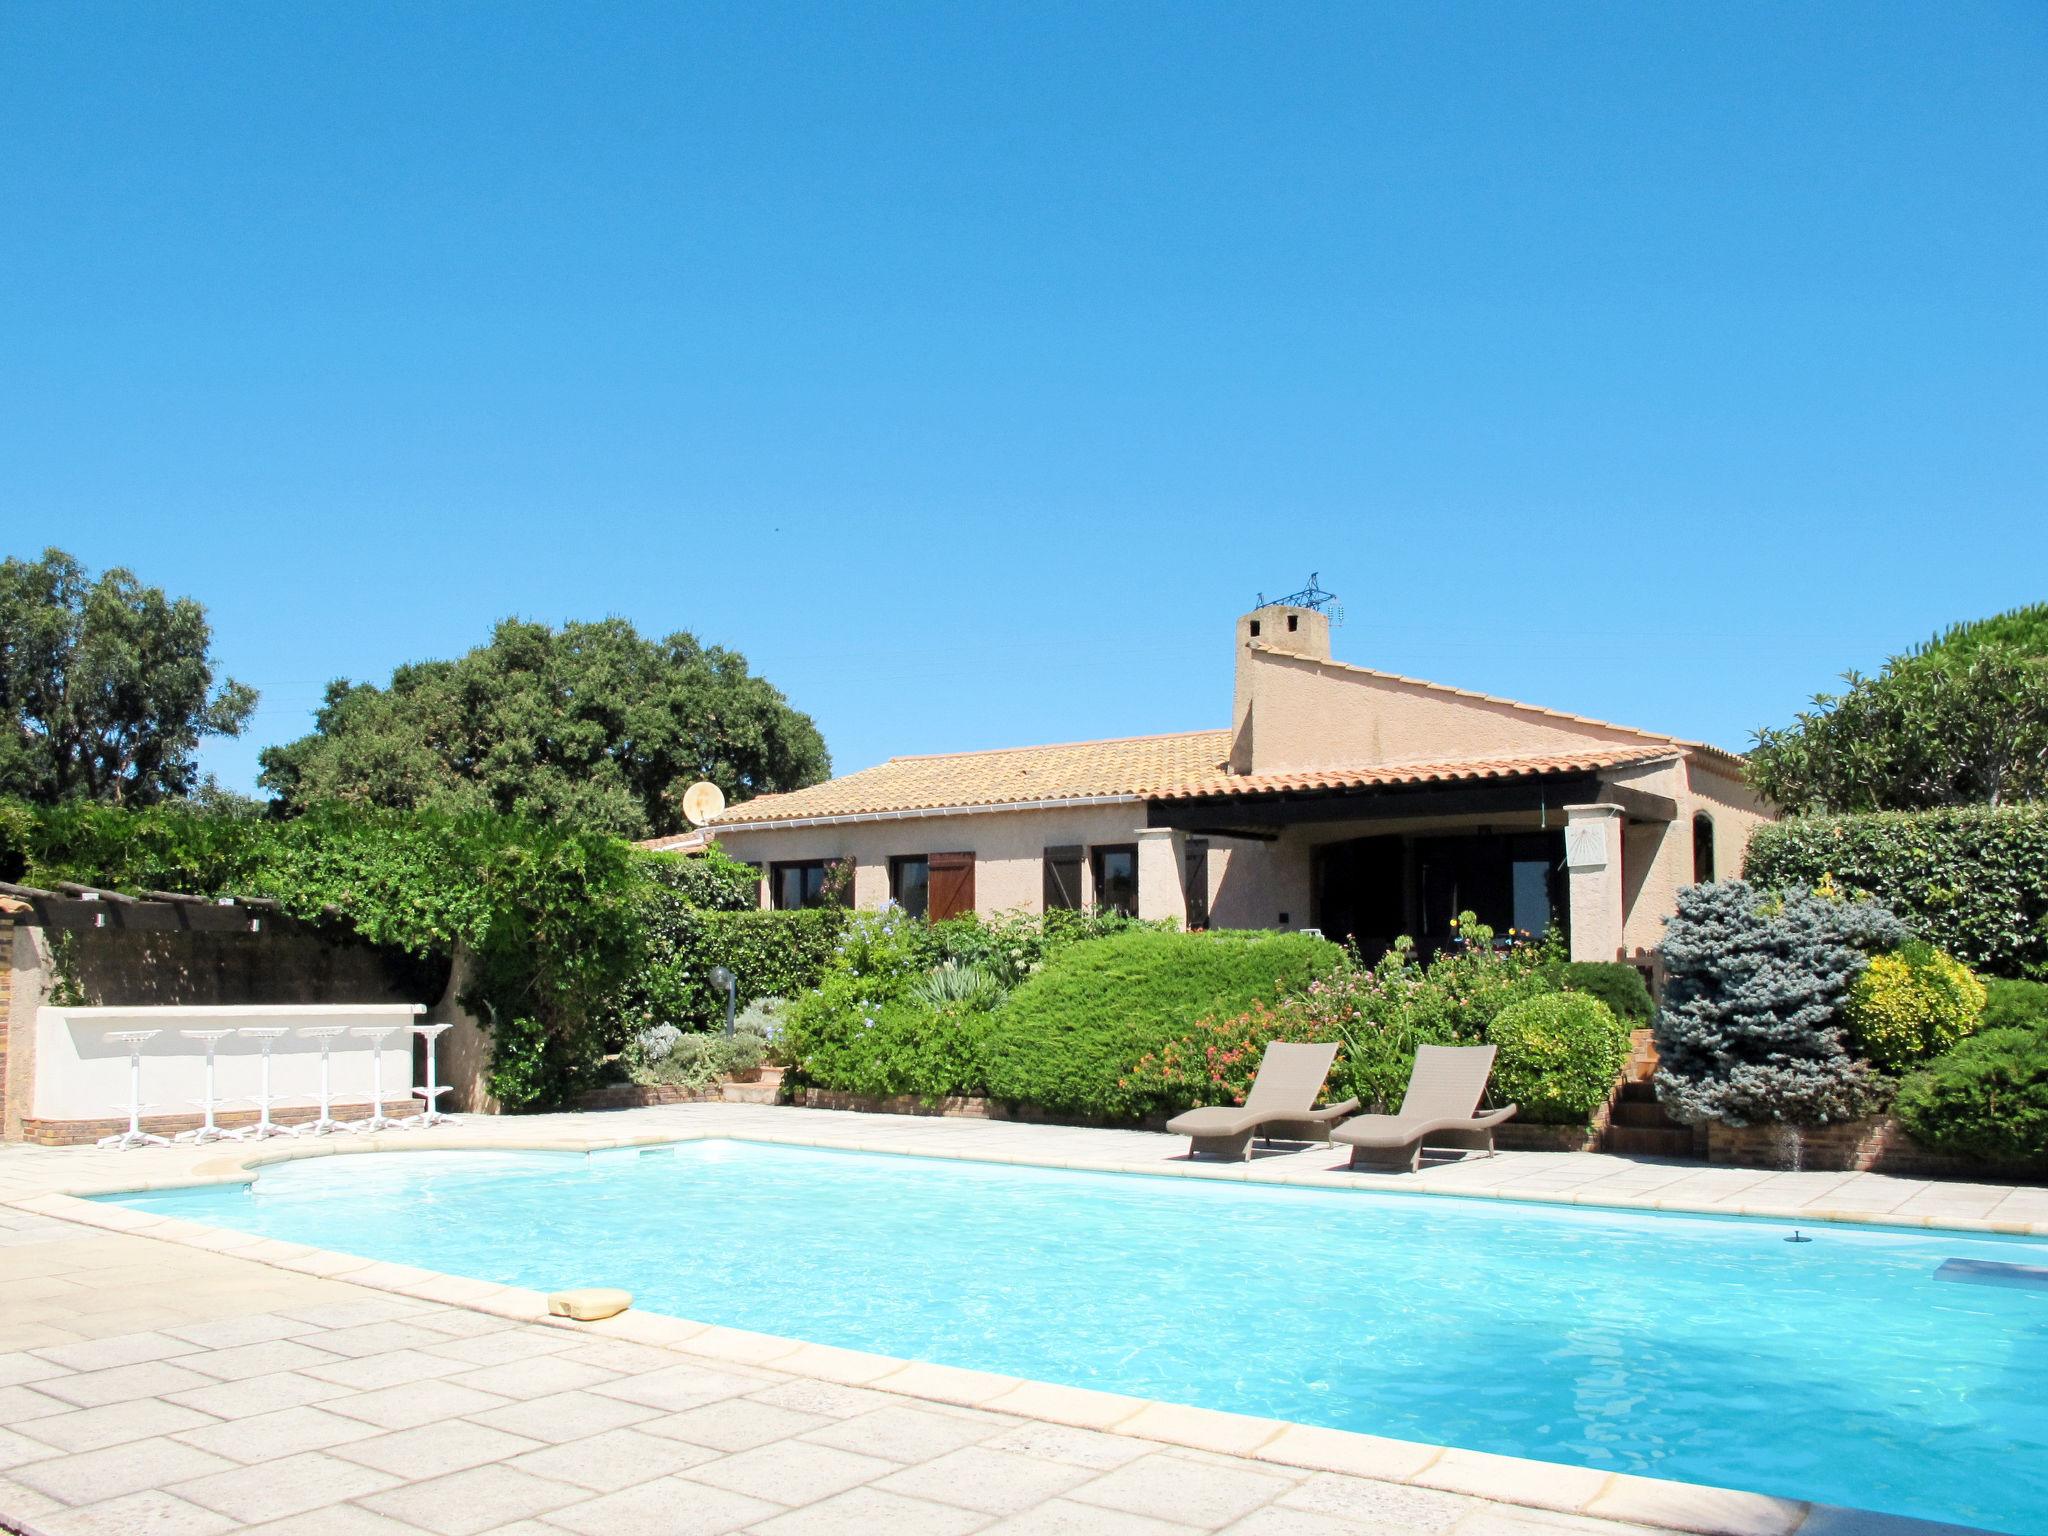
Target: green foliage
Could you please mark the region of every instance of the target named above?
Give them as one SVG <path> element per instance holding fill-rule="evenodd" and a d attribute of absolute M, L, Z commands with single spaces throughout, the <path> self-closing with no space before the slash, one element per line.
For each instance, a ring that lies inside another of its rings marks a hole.
<path fill-rule="evenodd" d="M 1107 934 L 1149 930 L 1118 914 L 1056 911 L 1041 916 L 1002 914 L 925 923 L 892 908 L 846 916 L 821 982 L 789 1007 L 779 1050 L 805 1084 L 869 1096 L 911 1094 L 930 1100 L 985 1091 L 983 1049 L 991 1026 L 989 1016 L 1011 988 L 1061 950 Z"/>
<path fill-rule="evenodd" d="M 1169 1115 L 1204 1105 L 1243 1104 L 1249 1092 L 1268 1044 L 1339 1042 L 1339 1054 L 1318 1103 L 1352 1097 L 1346 1037 L 1330 1013 L 1291 997 L 1271 1002 L 1257 1001 L 1233 1015 L 1204 1019 L 1184 1033 L 1141 1056 L 1124 1075 L 1118 1086 L 1143 1112 Z"/>
<path fill-rule="evenodd" d="M 589 1081 L 622 1032 L 614 1010 L 619 988 L 639 967 L 654 872 L 672 861 L 603 836 L 491 815 L 452 817 L 323 805 L 289 822 L 210 817 L 171 804 L 133 812 L 83 803 L 0 815 L 0 833 L 30 884 L 66 879 L 124 889 L 269 896 L 300 920 L 339 926 L 370 942 L 420 955 L 466 949 L 474 965 L 464 1000 L 493 1031 L 491 1090 L 510 1109 L 560 1102 Z"/>
<path fill-rule="evenodd" d="M 1003 1000 L 1009 990 L 996 972 L 977 964 L 947 959 L 910 987 L 910 998 L 927 1010 L 936 1013 L 958 1008 L 985 1012 Z"/>
<path fill-rule="evenodd" d="M 1398 946 L 1368 970 L 1348 965 L 1316 976 L 1270 1002 L 1256 1001 L 1238 1013 L 1215 1015 L 1138 1059 L 1120 1085 L 1134 1103 L 1167 1114 L 1203 1103 L 1242 1102 L 1253 1080 L 1266 1042 L 1335 1040 L 1341 1046 L 1326 1090 L 1332 1099 L 1356 1098 L 1369 1109 L 1392 1110 L 1402 1100 L 1418 1044 L 1471 1044 L 1483 1041 L 1494 1019 L 1514 1003 L 1552 991 L 1554 970 L 1539 950 L 1527 947 L 1499 950 L 1483 943 L 1446 952 L 1425 967 L 1412 961 L 1412 946 Z"/>
<path fill-rule="evenodd" d="M 1548 976 L 1560 990 L 1582 993 L 1600 999 L 1627 1028 L 1647 1027 L 1654 1013 L 1654 1004 L 1642 973 L 1635 966 L 1621 962 L 1563 962 L 1547 968 Z"/>
<path fill-rule="evenodd" d="M 747 1079 L 763 1064 L 769 1043 L 762 1033 L 737 1029 L 731 1037 L 721 1031 L 684 1033 L 669 1025 L 659 1025 L 635 1035 L 627 1044 L 621 1058 L 631 1081 L 640 1084 L 674 1086 L 701 1091 L 725 1079 Z"/>
<path fill-rule="evenodd" d="M 1893 1110 L 1915 1140 L 1935 1151 L 2002 1163 L 2035 1162 L 2048 1156 L 2048 1034 L 2030 1028 L 1985 1029 L 1906 1078 L 1900 1086 Z"/>
<path fill-rule="evenodd" d="M 796 997 L 816 987 L 833 957 L 848 915 L 843 908 L 827 907 L 796 911 L 706 911 L 692 906 L 671 889 L 655 889 L 642 907 L 643 936 L 640 962 L 622 982 L 611 1007 L 626 1028 L 637 1029 L 667 1022 L 687 1031 L 723 1028 L 725 997 L 709 983 L 710 970 L 722 963 L 734 973 L 736 1005 L 746 1009 L 759 999 Z"/>
<path fill-rule="evenodd" d="M 1954 625 L 1915 650 L 1913 656 L 1961 658 L 1988 646 L 2006 646 L 2035 657 L 2048 656 L 2048 602 L 2021 607 L 1987 618 Z"/>
<path fill-rule="evenodd" d="M 1128 1085 L 1128 1074 L 1144 1055 L 1183 1035 L 1205 1016 L 1235 1013 L 1342 967 L 1342 950 L 1322 939 L 1304 934 L 1187 933 L 1141 929 L 1055 951 L 989 1020 L 986 1062 L 987 1091 L 998 1099 L 1074 1114 L 1123 1118 L 1145 1110 Z"/>
<path fill-rule="evenodd" d="M 637 838 L 681 830 L 680 794 L 693 780 L 710 779 L 734 799 L 796 788 L 827 777 L 830 761 L 815 725 L 732 651 L 704 647 L 686 632 L 649 641 L 622 618 L 552 627 L 510 618 L 497 626 L 490 642 L 455 660 L 409 664 L 396 669 L 387 688 L 338 680 L 330 685 L 313 734 L 264 751 L 262 783 L 292 812 L 321 801 L 456 813 L 495 811 Z"/>
<path fill-rule="evenodd" d="M 1984 1029 L 2020 1027 L 2048 1031 L 2048 983 L 1999 978 L 1985 980 L 1987 998 L 1980 1025 Z"/>
<path fill-rule="evenodd" d="M 141 584 L 127 569 L 110 569 L 95 579 L 70 555 L 50 547 L 39 560 L 0 560 L 0 793 L 47 805 L 81 799 L 137 807 L 187 796 L 200 784 L 194 753 L 202 736 L 240 734 L 256 707 L 256 691 L 230 679 L 215 689 L 209 626 L 202 605 Z"/>
<path fill-rule="evenodd" d="M 1689 1124 L 1715 1119 L 1737 1127 L 1764 1120 L 1814 1125 L 1855 1118 L 1879 1104 L 1885 1086 L 1849 1048 L 1843 1005 L 1850 988 L 1873 954 L 1896 948 L 1908 938 L 1905 928 L 1890 911 L 1877 903 L 1848 901 L 1803 889 L 1771 894 L 1741 880 L 1682 888 L 1661 949 L 1668 977 L 1655 1027 L 1660 1063 L 1656 1081 L 1659 1099 L 1676 1118 Z"/>
<path fill-rule="evenodd" d="M 1522 1119 L 1535 1123 L 1584 1125 L 1609 1097 L 1628 1059 L 1630 1028 L 1600 999 L 1585 992 L 1566 991 L 1523 999 L 1503 1008 L 1487 1029 L 1487 1039 L 1497 1047 L 1492 1093 L 1495 1102 L 1515 1102 Z"/>
<path fill-rule="evenodd" d="M 1950 808 L 1923 812 L 1801 818 L 1760 827 L 1746 854 L 1745 875 L 1752 883 L 1771 887 L 1816 886 L 1829 879 L 1845 890 L 1868 893 L 1904 917 L 1923 938 L 1987 975 L 2048 978 L 2048 802 L 2018 806 Z"/>
<path fill-rule="evenodd" d="M 2041 644 L 2039 611 L 2020 611 L 1976 629 L 1949 632 L 1915 655 L 1893 658 L 1875 678 L 1848 672 L 1842 695 L 1819 695 L 1789 729 L 1761 729 L 1748 760 L 1748 779 L 1765 797 L 1794 812 L 1863 812 L 2012 802 L 2048 796 L 2048 651 Z"/>
<path fill-rule="evenodd" d="M 1948 1050 L 1978 1027 L 1986 1002 L 1986 988 L 1964 965 L 1921 941 L 1913 941 L 1892 952 L 1873 957 L 1851 987 L 1844 1006 L 1852 1043 L 1869 1061 L 1889 1072 L 1896 1072 Z"/>

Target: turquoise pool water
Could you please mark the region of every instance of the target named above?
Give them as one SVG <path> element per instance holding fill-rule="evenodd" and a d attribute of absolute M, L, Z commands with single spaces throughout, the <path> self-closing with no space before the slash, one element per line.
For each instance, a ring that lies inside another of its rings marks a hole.
<path fill-rule="evenodd" d="M 1946 1261 L 2048 1266 L 2048 1244 L 1820 1226 L 1792 1245 L 1782 1225 L 1406 1195 L 1257 1188 L 1207 1181 L 1099 1175 L 712 1141 L 621 1154 L 398 1153 L 310 1160 L 265 1170 L 255 1184 L 119 1196 L 121 1204 L 271 1236 L 541 1290 L 579 1284 L 623 1285 L 649 1310 L 884 1353 L 1391 1436 L 2030 1532 L 2048 1527 L 2048 1288 L 1994 1267 L 2005 1286 L 1935 1278 Z"/>

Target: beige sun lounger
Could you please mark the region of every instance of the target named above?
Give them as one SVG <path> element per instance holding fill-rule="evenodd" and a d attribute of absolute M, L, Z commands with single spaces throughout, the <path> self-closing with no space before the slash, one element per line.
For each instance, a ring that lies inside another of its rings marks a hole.
<path fill-rule="evenodd" d="M 1494 1152 L 1493 1129 L 1516 1114 L 1517 1105 L 1479 1113 L 1495 1057 L 1495 1046 L 1451 1047 L 1420 1045 L 1401 1108 L 1396 1115 L 1360 1115 L 1334 1131 L 1332 1140 L 1352 1148 L 1350 1166 L 1416 1171 L 1424 1144 Z"/>
<path fill-rule="evenodd" d="M 1206 1154 L 1236 1159 L 1248 1159 L 1251 1138 L 1328 1141 L 1332 1124 L 1360 1107 L 1356 1099 L 1318 1109 L 1314 1105 L 1334 1062 L 1338 1044 L 1268 1043 L 1254 1082 L 1242 1106 L 1201 1107 L 1184 1113 L 1167 1123 L 1169 1132 L 1191 1137 L 1190 1155 Z"/>

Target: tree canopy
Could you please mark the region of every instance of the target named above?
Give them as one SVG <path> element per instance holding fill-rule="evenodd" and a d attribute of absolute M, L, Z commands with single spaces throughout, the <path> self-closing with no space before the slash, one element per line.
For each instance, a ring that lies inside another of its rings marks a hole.
<path fill-rule="evenodd" d="M 210 626 L 201 604 L 143 584 L 127 569 L 111 568 L 95 578 L 66 552 L 49 547 L 39 559 L 0 561 L 0 793 L 44 804 L 83 799 L 138 807 L 189 795 L 200 787 L 195 752 L 203 735 L 239 735 L 255 708 L 257 692 L 230 679 L 215 688 Z"/>
<path fill-rule="evenodd" d="M 1892 658 L 1875 678 L 1849 672 L 1843 693 L 1818 695 L 1790 728 L 1760 730 L 1749 758 L 1749 778 L 1758 791 L 1792 812 L 1857 812 L 2003 803 L 2048 797 L 2048 605 L 2037 605 L 1950 629 L 1910 654 Z"/>
<path fill-rule="evenodd" d="M 453 813 L 489 809 L 634 838 L 681 830 L 680 792 L 697 779 L 710 779 L 734 800 L 813 784 L 829 774 L 829 757 L 817 726 L 733 651 L 703 646 L 687 632 L 650 641 L 622 618 L 562 627 L 508 618 L 497 626 L 489 643 L 456 659 L 400 666 L 386 687 L 340 679 L 330 684 L 312 734 L 261 753 L 262 781 L 288 813 L 325 800 Z"/>

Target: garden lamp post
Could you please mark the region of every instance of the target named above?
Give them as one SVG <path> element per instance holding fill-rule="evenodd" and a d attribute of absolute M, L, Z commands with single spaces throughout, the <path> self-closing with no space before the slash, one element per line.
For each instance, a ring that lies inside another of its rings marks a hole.
<path fill-rule="evenodd" d="M 729 968 L 721 964 L 711 970 L 709 978 L 714 987 L 722 990 L 725 995 L 725 1036 L 733 1037 L 735 1029 L 736 977 Z"/>

